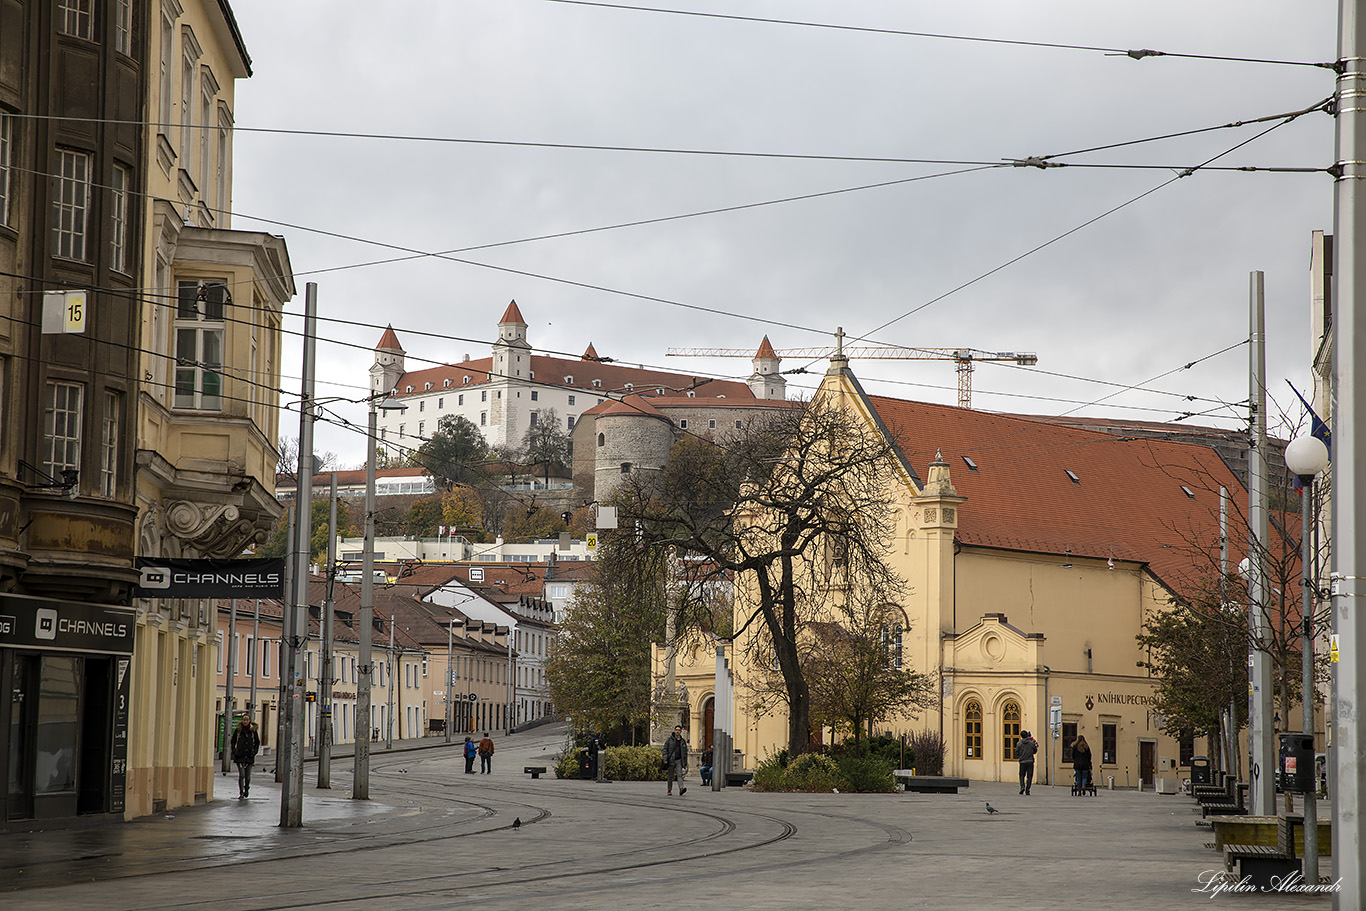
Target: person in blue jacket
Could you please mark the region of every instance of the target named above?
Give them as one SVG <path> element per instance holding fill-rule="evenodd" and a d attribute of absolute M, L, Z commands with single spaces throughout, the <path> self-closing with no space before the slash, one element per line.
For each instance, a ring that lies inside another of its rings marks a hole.
<path fill-rule="evenodd" d="M 472 740 L 470 736 L 466 736 L 464 744 L 465 774 L 474 774 L 473 764 L 477 753 L 477 746 Z"/>

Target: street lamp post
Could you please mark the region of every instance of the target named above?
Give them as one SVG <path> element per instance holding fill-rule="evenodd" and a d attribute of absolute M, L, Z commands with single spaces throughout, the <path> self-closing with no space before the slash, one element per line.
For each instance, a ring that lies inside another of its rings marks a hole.
<path fill-rule="evenodd" d="M 453 655 L 453 631 L 456 620 L 452 618 L 448 622 L 448 661 L 445 684 L 445 740 L 448 745 L 451 741 L 452 711 Z"/>
<path fill-rule="evenodd" d="M 364 528 L 359 626 L 359 675 L 357 693 L 353 781 L 353 799 L 368 799 L 370 754 L 372 728 L 371 715 L 371 688 L 373 676 L 373 662 L 372 658 L 376 461 L 377 413 L 379 409 L 403 411 L 407 408 L 382 392 L 369 397 Z"/>
<path fill-rule="evenodd" d="M 1311 544 L 1314 480 L 1328 465 L 1329 454 L 1324 442 L 1310 435 L 1301 435 L 1286 446 L 1285 459 L 1287 467 L 1298 476 L 1303 487 L 1303 497 L 1301 503 L 1302 526 L 1301 561 L 1302 606 L 1302 732 L 1312 742 L 1314 735 L 1314 667 L 1313 618 L 1315 585 L 1314 556 Z M 1311 885 L 1316 885 L 1318 881 L 1317 771 L 1315 770 L 1313 787 L 1303 795 L 1304 825 L 1304 880 Z"/>

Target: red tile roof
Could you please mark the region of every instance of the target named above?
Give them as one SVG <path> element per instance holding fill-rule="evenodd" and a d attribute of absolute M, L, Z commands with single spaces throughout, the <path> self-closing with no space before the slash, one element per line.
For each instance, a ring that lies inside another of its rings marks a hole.
<path fill-rule="evenodd" d="M 870 396 L 870 401 L 922 484 L 937 449 L 950 466 L 953 485 L 968 501 L 960 508 L 957 539 L 966 545 L 1147 563 L 1157 576 L 1177 591 L 1186 591 L 1209 572 L 1209 563 L 1191 554 L 1194 547 L 1218 549 L 1219 488 L 1224 486 L 1235 503 L 1247 501 L 1243 486 L 1213 449 L 1205 446 L 1157 439 L 1127 439 L 1052 423 L 961 408 Z M 970 458 L 978 469 L 973 471 L 963 458 Z"/>
<path fill-rule="evenodd" d="M 391 324 L 388 325 L 379 342 L 376 346 L 376 350 L 383 349 L 396 350 L 402 353 L 403 351 L 396 334 Z"/>
<path fill-rule="evenodd" d="M 581 357 L 581 360 L 590 361 L 595 361 L 599 359 L 599 356 L 596 351 L 594 346 L 591 341 Z"/>
<path fill-rule="evenodd" d="M 767 335 L 766 334 L 763 338 L 755 357 L 760 358 L 779 359 L 774 350 Z"/>
<path fill-rule="evenodd" d="M 510 323 L 527 325 L 520 312 L 515 300 L 512 300 L 509 305 L 500 321 L 500 325 Z"/>

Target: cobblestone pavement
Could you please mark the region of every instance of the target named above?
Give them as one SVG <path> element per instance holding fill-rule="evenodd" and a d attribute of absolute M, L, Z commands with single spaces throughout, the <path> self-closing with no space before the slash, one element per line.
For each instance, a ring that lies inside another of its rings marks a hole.
<path fill-rule="evenodd" d="M 1201 876 L 1223 867 L 1187 797 L 1103 790 L 1098 798 L 1071 798 L 1067 789 L 1036 785 L 1032 796 L 1020 796 L 1010 784 L 977 783 L 958 795 L 755 794 L 741 788 L 712 792 L 692 781 L 686 796 L 665 797 L 663 783 L 599 783 L 528 777 L 524 765 L 546 765 L 562 739 L 556 728 L 496 739 L 493 775 L 464 775 L 458 745 L 374 755 L 370 802 L 349 800 L 350 758 L 334 762 L 332 791 L 315 790 L 310 766 L 302 829 L 279 829 L 279 790 L 268 774 L 258 775 L 250 801 L 222 800 L 114 826 L 0 835 L 0 906 L 33 911 L 93 906 L 101 911 L 327 909 L 331 911 L 420 911 L 468 906 L 549 911 L 595 907 L 633 909 L 959 909 L 1036 907 L 1165 909 L 1252 903 L 1260 908 L 1327 908 L 1325 897 L 1198 894 Z M 236 790 L 231 776 L 218 789 Z"/>

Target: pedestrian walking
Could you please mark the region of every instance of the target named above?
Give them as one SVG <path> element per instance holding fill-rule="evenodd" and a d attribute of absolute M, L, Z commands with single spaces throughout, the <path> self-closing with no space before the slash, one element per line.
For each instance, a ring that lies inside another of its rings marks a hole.
<path fill-rule="evenodd" d="M 1037 742 L 1028 731 L 1021 731 L 1021 735 L 1015 746 L 1015 756 L 1019 766 L 1020 793 L 1026 795 L 1030 794 L 1034 775 L 1035 759 L 1038 749 Z"/>
<path fill-rule="evenodd" d="M 1073 795 L 1081 795 L 1090 786 L 1093 764 L 1092 752 L 1084 737 L 1079 735 L 1072 744 L 1074 775 Z"/>
<path fill-rule="evenodd" d="M 471 737 L 466 735 L 463 748 L 465 763 L 465 774 L 474 774 L 474 761 L 478 753 L 478 749 Z"/>
<path fill-rule="evenodd" d="M 679 784 L 679 795 L 683 796 L 687 789 L 683 784 L 683 774 L 687 767 L 688 744 L 684 737 L 681 725 L 676 725 L 672 734 L 666 741 L 663 750 L 663 760 L 666 771 L 667 795 L 672 796 L 673 784 L 676 777 Z"/>
<path fill-rule="evenodd" d="M 233 729 L 230 742 L 230 752 L 232 760 L 239 768 L 239 799 L 247 799 L 249 795 L 252 767 L 260 748 L 260 739 L 257 727 L 248 715 L 243 714 L 238 726 Z"/>
<path fill-rule="evenodd" d="M 491 773 L 491 759 L 495 750 L 493 741 L 490 738 L 488 732 L 484 732 L 483 737 L 479 743 L 477 751 L 480 761 L 480 773 Z"/>

